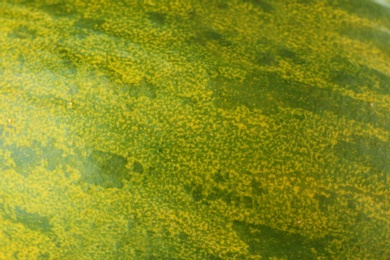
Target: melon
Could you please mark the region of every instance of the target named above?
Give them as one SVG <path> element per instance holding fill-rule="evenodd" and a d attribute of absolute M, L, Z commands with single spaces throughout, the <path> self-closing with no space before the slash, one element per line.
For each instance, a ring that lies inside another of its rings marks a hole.
<path fill-rule="evenodd" d="M 288 1 L 244 0 L 180 1 L 156 0 L 122 1 L 93 0 L 39 1 L 5 0 L 0 2 L 0 148 L 0 259 L 388 259 L 390 255 L 389 183 L 390 169 L 390 10 L 386 1 L 314 1 L 296 0 Z"/>

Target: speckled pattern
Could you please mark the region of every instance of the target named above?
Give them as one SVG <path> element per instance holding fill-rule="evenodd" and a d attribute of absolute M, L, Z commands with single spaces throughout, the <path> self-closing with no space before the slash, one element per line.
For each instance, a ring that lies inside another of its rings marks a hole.
<path fill-rule="evenodd" d="M 2 0 L 0 7 L 0 259 L 357 259 L 390 259 L 390 164 L 390 9 L 377 3 L 363 0 L 291 1 L 232 0 L 228 1 L 172 1 L 42 0 L 38 1 Z"/>

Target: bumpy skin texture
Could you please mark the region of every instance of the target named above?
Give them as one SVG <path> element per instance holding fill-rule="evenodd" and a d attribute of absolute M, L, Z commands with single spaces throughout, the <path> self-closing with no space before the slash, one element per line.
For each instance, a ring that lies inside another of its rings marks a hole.
<path fill-rule="evenodd" d="M 5 1 L 0 2 L 0 147 L 0 259 L 357 259 L 389 259 L 390 89 L 390 10 L 376 3 L 367 1 L 271 1 L 107 1 L 103 0 L 33 1 Z"/>

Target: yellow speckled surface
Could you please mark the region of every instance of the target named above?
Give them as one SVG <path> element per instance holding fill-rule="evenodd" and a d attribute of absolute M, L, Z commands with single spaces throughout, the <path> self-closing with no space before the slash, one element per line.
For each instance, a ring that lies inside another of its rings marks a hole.
<path fill-rule="evenodd" d="M 390 10 L 386 4 L 360 0 L 296 1 L 162 1 L 48 0 L 42 1 L 2 0 L 0 6 L 0 259 L 390 259 L 390 253 L 390 164 Z"/>

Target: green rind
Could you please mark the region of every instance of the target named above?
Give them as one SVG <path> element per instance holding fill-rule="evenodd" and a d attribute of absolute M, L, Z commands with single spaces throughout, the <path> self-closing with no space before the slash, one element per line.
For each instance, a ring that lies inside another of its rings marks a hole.
<path fill-rule="evenodd" d="M 1 1 L 0 6 L 0 111 L 1 115 L 0 188 L 0 259 L 342 259 L 387 259 L 390 255 L 389 199 L 390 61 L 389 10 L 370 1 L 269 1 L 62 1 L 48 1 Z"/>

